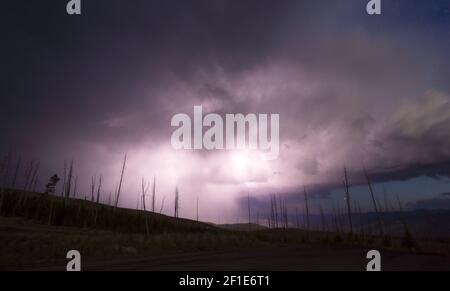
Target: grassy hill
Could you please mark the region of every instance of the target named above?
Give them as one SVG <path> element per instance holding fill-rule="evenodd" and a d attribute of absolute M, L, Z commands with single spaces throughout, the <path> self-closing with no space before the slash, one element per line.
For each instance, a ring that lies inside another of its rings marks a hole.
<path fill-rule="evenodd" d="M 175 218 L 160 214 L 129 209 L 119 208 L 116 209 L 112 206 L 76 199 L 66 199 L 39 193 L 27 192 L 12 190 L 6 190 L 2 196 L 1 212 L 3 216 L 10 217 L 20 217 L 33 220 L 42 223 L 53 226 L 60 226 L 77 227 L 93 229 L 106 230 L 123 233 L 142 233 L 155 234 L 169 231 L 184 232 L 196 232 L 213 231 L 218 230 L 213 226 L 206 223 L 196 222 L 191 220 Z"/>
<path fill-rule="evenodd" d="M 387 244 L 385 238 L 367 235 L 350 235 L 345 233 L 328 233 L 295 229 L 268 229 L 258 225 L 240 224 L 219 226 L 190 220 L 170 217 L 154 213 L 114 207 L 76 199 L 66 199 L 45 194 L 12 190 L 7 190 L 1 193 L 0 202 L 0 269 L 15 269 L 24 266 L 50 264 L 64 262 L 67 250 L 78 249 L 86 260 L 95 260 L 105 258 L 115 258 L 123 256 L 140 256 L 176 253 L 227 250 L 241 250 L 268 247 L 282 247 L 290 245 L 308 244 L 315 247 L 320 244 L 362 246 L 405 250 L 402 238 L 390 237 Z M 407 248 L 411 251 L 429 251 L 443 253 L 450 253 L 449 242 L 427 242 L 427 244 L 414 244 Z"/>
<path fill-rule="evenodd" d="M 257 224 L 253 223 L 249 224 L 250 223 L 238 223 L 234 224 L 221 224 L 217 225 L 218 227 L 229 230 L 242 231 L 252 231 L 263 230 L 267 229 L 267 227 Z"/>

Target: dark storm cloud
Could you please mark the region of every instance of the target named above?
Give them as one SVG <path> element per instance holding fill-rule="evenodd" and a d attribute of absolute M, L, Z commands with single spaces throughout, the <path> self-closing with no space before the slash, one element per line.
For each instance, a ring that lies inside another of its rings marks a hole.
<path fill-rule="evenodd" d="M 90 1 L 84 4 L 85 13 L 80 19 L 64 16 L 64 3 L 56 4 L 54 0 L 29 3 L 22 1 L 9 1 L 4 10 L 9 12 L 1 22 L 6 35 L 2 47 L 2 78 L 4 83 L 2 95 L 2 118 L 15 126 L 8 126 L 2 131 L 13 140 L 27 130 L 30 123 L 39 128 L 34 131 L 44 135 L 47 130 L 60 139 L 83 137 L 108 142 L 114 141 L 113 135 L 119 131 L 106 127 L 103 121 L 112 119 L 112 125 L 122 125 L 127 119 L 134 127 L 120 130 L 121 135 L 134 140 L 146 135 L 145 131 L 152 130 L 158 138 L 158 131 L 165 126 L 169 115 L 164 110 L 164 99 L 172 99 L 174 103 L 183 100 L 183 95 L 174 91 L 172 96 L 161 96 L 161 91 L 176 86 L 176 82 L 191 82 L 191 75 L 198 70 L 214 65 L 219 65 L 230 73 L 250 67 L 266 54 L 275 36 L 277 24 L 291 4 L 277 5 L 270 1 L 247 1 L 240 3 L 233 1 L 136 1 L 130 5 L 123 1 Z M 124 120 L 113 120 L 117 116 L 125 116 Z"/>
<path fill-rule="evenodd" d="M 301 195 L 303 186 L 307 185 L 313 197 L 326 198 L 330 189 L 340 187 L 344 164 L 348 167 L 354 184 L 365 183 L 360 170 L 365 163 L 374 182 L 402 180 L 424 175 L 433 177 L 449 175 L 450 89 L 448 52 L 450 48 L 448 1 L 385 1 L 383 16 L 369 18 L 365 13 L 365 0 L 346 1 L 248 0 L 244 1 L 206 0 L 123 1 L 115 0 L 83 1 L 83 14 L 80 18 L 65 15 L 65 1 L 8 1 L 2 6 L 0 61 L 1 96 L 0 111 L 1 153 L 11 149 L 24 155 L 38 156 L 51 171 L 71 156 L 79 157 L 79 164 L 87 162 L 109 166 L 108 157 L 97 154 L 107 152 L 116 155 L 142 148 L 151 149 L 168 144 L 171 132 L 170 121 L 173 114 L 181 112 L 191 113 L 194 105 L 203 104 L 206 111 L 222 113 L 275 112 L 281 115 L 281 159 L 268 171 L 279 175 L 257 173 L 257 182 L 278 181 L 272 185 L 264 185 L 262 192 L 293 193 L 292 197 Z M 224 181 L 240 182 L 236 177 L 229 177 L 229 169 L 216 170 L 224 165 L 209 155 L 195 155 L 196 164 L 207 167 L 213 174 L 192 174 L 186 180 L 220 184 Z"/>

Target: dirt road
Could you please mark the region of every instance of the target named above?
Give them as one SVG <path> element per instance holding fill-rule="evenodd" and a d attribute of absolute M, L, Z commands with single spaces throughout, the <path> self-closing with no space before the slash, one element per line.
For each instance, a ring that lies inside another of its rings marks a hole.
<path fill-rule="evenodd" d="M 341 247 L 313 246 L 288 246 L 290 247 L 270 248 L 240 251 L 206 252 L 134 258 L 124 258 L 116 260 L 93 262 L 87 259 L 82 261 L 82 269 L 94 271 L 106 270 L 141 271 L 260 271 L 354 271 L 365 271 L 368 260 L 366 256 L 368 249 L 360 249 Z M 411 271 L 422 270 L 426 271 L 439 270 L 450 271 L 450 257 L 427 255 L 419 255 L 387 251 L 382 253 L 382 270 L 391 271 L 399 271 L 404 270 Z M 64 266 L 45 268 L 37 268 L 37 270 L 65 270 Z"/>

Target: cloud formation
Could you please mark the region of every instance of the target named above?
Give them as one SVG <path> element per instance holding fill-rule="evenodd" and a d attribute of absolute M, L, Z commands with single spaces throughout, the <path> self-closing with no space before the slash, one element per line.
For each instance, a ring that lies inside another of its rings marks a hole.
<path fill-rule="evenodd" d="M 2 89 L 0 112 L 2 139 L 0 146 L 2 152 L 14 151 L 28 157 L 42 160 L 44 176 L 62 169 L 63 160 L 75 158 L 78 171 L 86 182 L 93 175 L 103 174 L 112 192 L 124 152 L 130 156 L 126 181 L 126 206 L 134 205 L 140 176 L 157 176 L 160 204 L 165 196 L 169 206 L 176 184 L 181 188 L 181 214 L 188 216 L 193 213 L 195 197 L 200 196 L 208 219 L 218 220 L 217 212 L 230 217 L 239 209 L 239 197 L 250 191 L 254 195 L 274 193 L 300 193 L 304 185 L 315 190 L 321 198 L 332 189 L 340 186 L 344 165 L 350 170 L 352 184 L 363 183 L 361 170 L 364 163 L 376 182 L 403 180 L 423 175 L 449 175 L 450 149 L 450 93 L 448 52 L 450 48 L 449 17 L 444 13 L 445 4 L 411 6 L 411 1 L 397 1 L 399 5 L 387 4 L 385 15 L 373 19 L 364 14 L 366 1 L 244 1 L 136 1 L 131 6 L 121 1 L 98 1 L 86 3 L 85 14 L 79 19 L 67 18 L 51 0 L 34 3 L 8 2 L 8 16 L 0 20 L 5 45 L 0 48 Z M 202 105 L 208 113 L 280 113 L 281 144 L 279 160 L 271 162 L 260 161 L 256 156 L 232 152 L 176 152 L 170 147 L 171 117 L 178 113 L 191 113 L 194 105 Z"/>

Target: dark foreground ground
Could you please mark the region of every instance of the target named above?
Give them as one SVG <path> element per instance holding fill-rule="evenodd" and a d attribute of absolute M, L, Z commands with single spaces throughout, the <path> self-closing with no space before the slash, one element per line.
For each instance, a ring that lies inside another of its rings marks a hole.
<path fill-rule="evenodd" d="M 81 252 L 82 270 L 162 271 L 166 270 L 183 271 L 278 271 L 331 270 L 344 271 L 349 270 L 364 271 L 368 262 L 366 255 L 369 250 L 380 250 L 382 270 L 443 270 L 450 271 L 450 241 L 446 239 L 417 240 L 413 238 L 407 240 L 397 237 L 384 238 L 372 235 L 350 235 L 337 232 L 325 232 L 297 229 L 258 229 L 250 230 L 218 227 L 209 224 L 183 219 L 178 219 L 154 213 L 118 208 L 76 199 L 66 200 L 41 194 L 12 191 L 3 193 L 3 204 L 0 219 L 0 270 L 65 270 L 66 254 L 69 250 L 77 250 Z"/>
<path fill-rule="evenodd" d="M 368 249 L 362 249 L 304 245 L 286 246 L 278 248 L 265 248 L 242 251 L 236 251 L 206 252 L 133 258 L 123 258 L 119 260 L 113 260 L 94 262 L 89 260 L 82 262 L 83 270 L 96 271 L 110 270 L 115 271 L 243 271 L 365 271 L 367 262 L 366 255 Z M 446 256 L 428 255 L 420 255 L 400 252 L 382 251 L 382 270 L 387 271 L 450 271 L 450 258 Z M 23 270 L 65 270 L 65 265 L 46 267 L 30 267 Z"/>

